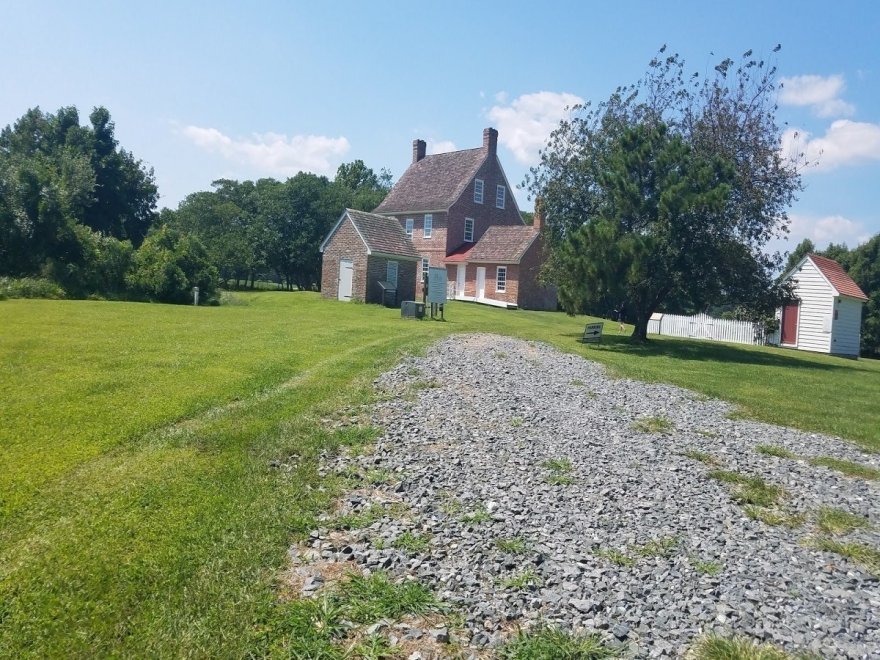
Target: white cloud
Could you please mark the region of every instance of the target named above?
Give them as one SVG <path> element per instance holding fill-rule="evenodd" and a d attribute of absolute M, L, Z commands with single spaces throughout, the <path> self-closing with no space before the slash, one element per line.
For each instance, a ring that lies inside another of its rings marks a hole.
<path fill-rule="evenodd" d="M 516 98 L 508 105 L 495 105 L 487 111 L 487 117 L 498 127 L 500 144 L 511 150 L 517 161 L 525 165 L 532 165 L 538 162 L 540 149 L 544 147 L 550 134 L 568 114 L 565 108 L 583 103 L 583 99 L 573 94 L 543 91 L 535 93 L 522 95 Z"/>
<path fill-rule="evenodd" d="M 842 75 L 837 74 L 825 77 L 817 75 L 805 75 L 790 77 L 784 77 L 780 79 L 782 86 L 779 95 L 780 102 L 786 105 L 801 106 L 811 106 L 816 114 L 820 117 L 835 117 L 853 115 L 855 107 L 839 98 L 846 86 Z"/>
<path fill-rule="evenodd" d="M 427 144 L 427 154 L 433 154 L 444 153 L 458 150 L 458 149 L 454 142 L 446 140 L 446 141 L 440 140 L 442 141 L 432 141 Z"/>
<path fill-rule="evenodd" d="M 852 220 L 840 215 L 832 215 L 819 217 L 799 214 L 790 214 L 790 230 L 787 249 L 792 249 L 805 238 L 810 238 L 819 250 L 831 243 L 845 243 L 851 248 L 865 242 L 869 237 L 866 227 L 861 223 Z"/>
<path fill-rule="evenodd" d="M 261 173 L 278 176 L 292 176 L 301 171 L 330 175 L 335 171 L 335 167 L 351 146 L 345 137 L 330 138 L 325 136 L 303 135 L 288 136 L 275 133 L 252 134 L 249 138 L 234 139 L 213 128 L 204 128 L 196 126 L 186 126 L 181 131 L 184 136 L 197 146 L 210 153 L 218 154 L 230 161 L 248 165 Z"/>
<path fill-rule="evenodd" d="M 880 160 L 880 124 L 842 120 L 837 120 L 832 123 L 823 137 L 814 137 L 808 132 L 792 129 L 785 131 L 782 137 L 781 152 L 784 158 L 795 159 L 796 163 L 803 160 L 816 165 L 805 171 L 828 171 L 844 166 Z"/>
<path fill-rule="evenodd" d="M 506 91 L 500 91 L 495 94 L 495 102 L 499 104 L 504 104 L 508 102 L 509 96 Z"/>

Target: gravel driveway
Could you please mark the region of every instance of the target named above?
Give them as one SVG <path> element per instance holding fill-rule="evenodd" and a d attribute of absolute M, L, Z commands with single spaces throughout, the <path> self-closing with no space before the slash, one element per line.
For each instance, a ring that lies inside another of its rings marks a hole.
<path fill-rule="evenodd" d="M 603 366 L 543 345 L 490 335 L 453 336 L 431 347 L 424 358 L 409 358 L 375 382 L 385 400 L 372 409 L 372 422 L 384 430 L 372 454 L 335 458 L 324 469 L 358 473 L 378 486 L 354 491 L 341 504 L 340 514 L 363 512 L 376 503 L 399 502 L 395 511 L 341 540 L 326 529 L 314 531 L 310 550 L 293 557 L 298 563 L 321 557 L 417 577 L 466 614 L 458 640 L 468 652 L 498 646 L 514 630 L 540 622 L 575 630 L 598 630 L 632 657 L 679 657 L 700 633 L 740 634 L 775 643 L 790 651 L 809 650 L 826 657 L 880 657 L 880 582 L 854 561 L 810 546 L 820 535 L 815 518 L 822 507 L 832 507 L 865 518 L 873 525 L 827 538 L 879 548 L 880 503 L 877 481 L 851 478 L 807 461 L 820 454 L 880 468 L 879 460 L 838 439 L 750 421 L 729 419 L 730 405 L 676 387 L 609 378 Z M 770 524 L 746 515 L 747 508 L 732 498 L 737 486 L 708 476 L 716 468 L 759 477 L 785 491 L 772 511 L 785 524 Z M 797 457 L 777 457 L 755 451 L 762 444 L 786 449 Z M 432 633 L 403 627 L 395 632 L 408 640 Z"/>

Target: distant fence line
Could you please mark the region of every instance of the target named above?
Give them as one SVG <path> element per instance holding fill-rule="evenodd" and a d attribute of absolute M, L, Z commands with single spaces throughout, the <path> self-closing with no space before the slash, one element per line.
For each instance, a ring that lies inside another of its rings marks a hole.
<path fill-rule="evenodd" d="M 753 322 L 722 319 L 717 319 L 704 314 L 699 314 L 692 316 L 685 316 L 657 313 L 650 318 L 648 325 L 648 333 L 666 336 L 694 338 L 736 343 L 762 345 L 766 343 L 766 338 L 763 326 Z"/>

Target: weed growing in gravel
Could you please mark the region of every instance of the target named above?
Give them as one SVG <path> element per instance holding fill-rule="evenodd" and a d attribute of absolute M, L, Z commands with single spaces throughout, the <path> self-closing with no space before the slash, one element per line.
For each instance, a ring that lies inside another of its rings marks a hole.
<path fill-rule="evenodd" d="M 785 448 L 773 445 L 759 445 L 755 447 L 755 451 L 762 454 L 775 457 L 793 459 L 797 458 L 797 455 Z"/>
<path fill-rule="evenodd" d="M 495 351 L 494 353 L 494 357 L 500 359 L 506 358 L 508 355 L 506 352 L 502 351 Z"/>
<path fill-rule="evenodd" d="M 361 529 L 367 527 L 382 518 L 385 512 L 384 508 L 380 505 L 375 504 L 357 513 L 339 515 L 333 518 L 328 524 L 329 527 L 339 530 L 346 530 Z"/>
<path fill-rule="evenodd" d="M 721 464 L 721 461 L 709 453 L 694 449 L 690 449 L 680 453 L 680 455 L 684 456 L 693 460 L 696 460 L 708 465 L 716 466 Z"/>
<path fill-rule="evenodd" d="M 847 476 L 861 478 L 869 480 L 875 480 L 880 479 L 880 470 L 856 462 L 828 457 L 816 457 L 809 459 L 810 464 L 817 466 L 824 466 L 842 473 Z"/>
<path fill-rule="evenodd" d="M 709 560 L 702 560 L 693 556 L 689 558 L 691 564 L 696 571 L 702 574 L 712 576 L 720 574 L 723 569 L 723 565 L 721 562 Z"/>
<path fill-rule="evenodd" d="M 396 548 L 411 554 L 423 552 L 427 548 L 430 541 L 430 537 L 424 535 L 420 535 L 409 531 L 406 531 L 396 538 L 392 545 Z"/>
<path fill-rule="evenodd" d="M 819 550 L 834 553 L 850 559 L 859 565 L 867 572 L 875 577 L 880 578 L 880 551 L 865 544 L 852 542 L 847 543 L 823 537 L 819 537 L 809 542 L 811 546 Z"/>
<path fill-rule="evenodd" d="M 586 382 L 580 379 L 572 379 L 570 382 L 571 386 L 582 387 L 586 386 Z"/>
<path fill-rule="evenodd" d="M 619 566 L 630 567 L 635 564 L 635 560 L 627 554 L 617 549 L 610 548 L 612 549 L 599 549 L 593 552 L 596 556 L 604 558 Z"/>
<path fill-rule="evenodd" d="M 613 649 L 606 645 L 599 634 L 576 634 L 549 627 L 542 627 L 528 632 L 521 630 L 498 651 L 498 657 L 504 660 L 597 660 L 620 657 L 622 650 Z"/>
<path fill-rule="evenodd" d="M 693 649 L 693 659 L 698 660 L 791 660 L 790 656 L 775 646 L 768 644 L 761 645 L 745 637 L 726 638 L 714 635 L 708 635 L 697 641 Z"/>
<path fill-rule="evenodd" d="M 766 508 L 761 506 L 747 505 L 743 507 L 744 513 L 751 519 L 760 521 L 771 526 L 784 526 L 792 529 L 800 527 L 806 520 L 805 514 L 788 514 L 782 511 Z"/>
<path fill-rule="evenodd" d="M 521 417 L 513 417 L 511 420 L 511 426 L 515 427 L 519 427 L 522 426 L 523 421 Z"/>
<path fill-rule="evenodd" d="M 865 529 L 870 527 L 869 521 L 864 517 L 852 514 L 843 510 L 830 507 L 823 507 L 816 513 L 816 523 L 817 527 L 822 533 L 830 535 L 840 535 L 848 533 L 857 529 Z"/>
<path fill-rule="evenodd" d="M 644 544 L 632 546 L 633 553 L 643 557 L 670 557 L 680 542 L 677 537 L 662 537 L 664 538 L 654 539 Z"/>
<path fill-rule="evenodd" d="M 446 514 L 450 516 L 457 516 L 463 511 L 463 506 L 459 500 L 451 498 L 444 501 L 441 505 L 441 510 Z"/>
<path fill-rule="evenodd" d="M 670 432 L 673 427 L 671 421 L 664 417 L 645 417 L 637 420 L 631 425 L 632 429 L 638 432 L 645 433 L 654 433 L 658 434 Z"/>
<path fill-rule="evenodd" d="M 395 476 L 393 472 L 384 468 L 375 468 L 366 471 L 364 479 L 368 484 L 375 485 L 392 485 L 395 481 Z"/>
<path fill-rule="evenodd" d="M 502 539 L 496 539 L 496 546 L 503 552 L 514 554 L 523 554 L 527 551 L 528 547 L 524 539 L 517 537 Z"/>
<path fill-rule="evenodd" d="M 491 520 L 491 515 L 484 507 L 478 507 L 476 509 L 461 516 L 460 521 L 466 523 L 482 524 Z"/>
<path fill-rule="evenodd" d="M 437 379 L 422 379 L 415 382 L 411 384 L 410 388 L 417 391 L 419 390 L 440 388 L 442 386 L 442 382 Z"/>
<path fill-rule="evenodd" d="M 713 431 L 701 429 L 695 429 L 695 433 L 704 437 L 710 438 L 714 438 L 718 437 L 718 433 Z"/>
<path fill-rule="evenodd" d="M 413 377 L 420 376 L 422 372 L 420 371 L 422 370 L 417 367 L 409 367 L 407 370 L 407 375 Z"/>
<path fill-rule="evenodd" d="M 352 657 L 343 652 L 342 643 L 350 629 L 346 621 L 362 624 L 369 624 L 384 618 L 395 620 L 406 615 L 424 615 L 444 612 L 445 608 L 425 586 L 415 581 L 394 583 L 383 572 L 376 572 L 367 577 L 350 573 L 334 591 L 320 599 L 304 599 L 291 603 L 287 615 L 287 627 L 290 633 L 285 654 L 291 657 L 328 658 Z M 356 657 L 387 657 L 392 650 L 388 643 L 366 638 L 358 643 Z"/>
<path fill-rule="evenodd" d="M 770 507 L 777 503 L 784 493 L 781 487 L 765 482 L 762 478 L 755 476 L 748 476 L 737 472 L 721 470 L 713 470 L 708 473 L 708 477 L 727 483 L 733 484 L 731 496 L 738 504 L 749 504 L 764 507 Z"/>
<path fill-rule="evenodd" d="M 539 575 L 532 569 L 526 569 L 526 570 L 512 577 L 499 580 L 499 584 L 504 588 L 519 589 L 525 589 L 534 586 L 539 586 L 542 581 Z"/>
<path fill-rule="evenodd" d="M 570 474 L 573 468 L 570 459 L 564 458 L 562 459 L 547 459 L 542 466 L 549 470 L 551 474 L 546 477 L 546 482 L 552 485 L 569 485 L 575 482 Z"/>

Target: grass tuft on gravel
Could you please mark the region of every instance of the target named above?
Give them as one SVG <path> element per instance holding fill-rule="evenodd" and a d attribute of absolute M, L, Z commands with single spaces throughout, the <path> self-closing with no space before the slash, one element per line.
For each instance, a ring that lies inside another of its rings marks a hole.
<path fill-rule="evenodd" d="M 733 485 L 731 496 L 733 500 L 742 505 L 754 505 L 762 507 L 770 507 L 778 503 L 784 493 L 782 488 L 773 484 L 769 484 L 760 477 L 744 475 L 738 472 L 722 470 L 714 470 L 707 473 L 710 478 Z"/>
<path fill-rule="evenodd" d="M 775 646 L 768 644 L 760 644 L 746 637 L 723 637 L 715 635 L 708 635 L 699 639 L 692 649 L 692 656 L 694 660 L 792 660 L 791 656 Z"/>
<path fill-rule="evenodd" d="M 541 578 L 533 569 L 529 568 L 516 575 L 506 578 L 502 578 L 498 580 L 498 584 L 504 588 L 520 590 L 535 586 L 539 586 L 542 582 Z"/>
<path fill-rule="evenodd" d="M 810 464 L 817 466 L 824 466 L 839 472 L 849 477 L 860 478 L 868 480 L 876 480 L 880 479 L 880 471 L 872 467 L 851 461 L 829 457 L 822 456 L 809 459 Z"/>
<path fill-rule="evenodd" d="M 421 535 L 410 531 L 406 531 L 401 534 L 393 541 L 392 546 L 410 554 L 417 554 L 426 550 L 430 542 L 430 537 L 425 535 Z"/>
<path fill-rule="evenodd" d="M 570 485 L 574 483 L 574 479 L 571 475 L 573 468 L 571 460 L 567 458 L 559 459 L 548 459 L 542 465 L 551 472 L 544 480 L 551 485 Z"/>
<path fill-rule="evenodd" d="M 797 458 L 797 455 L 790 451 L 782 447 L 774 445 L 759 445 L 755 447 L 756 452 L 766 455 L 781 458 L 793 459 Z"/>
<path fill-rule="evenodd" d="M 543 627 L 530 631 L 518 631 L 515 636 L 499 649 L 498 657 L 503 660 L 600 660 L 621 657 L 622 650 L 613 649 L 607 645 L 599 634 L 577 634 L 550 627 Z"/>
<path fill-rule="evenodd" d="M 723 569 L 723 565 L 721 562 L 713 560 L 702 560 L 696 557 L 690 557 L 690 563 L 696 571 L 702 574 L 710 576 L 715 576 L 721 573 Z"/>
<path fill-rule="evenodd" d="M 707 465 L 716 466 L 720 465 L 721 461 L 716 457 L 709 453 L 694 449 L 689 449 L 680 453 L 682 456 L 701 462 Z"/>
<path fill-rule="evenodd" d="M 825 534 L 834 536 L 846 534 L 857 529 L 865 529 L 870 528 L 870 523 L 866 518 L 838 509 L 831 507 L 821 507 L 816 515 L 816 524 L 819 531 Z"/>
<path fill-rule="evenodd" d="M 506 538 L 496 539 L 495 543 L 500 551 L 511 554 L 524 554 L 528 549 L 528 545 L 525 540 L 520 537 L 513 537 L 511 538 Z"/>
<path fill-rule="evenodd" d="M 754 520 L 758 520 L 766 524 L 773 526 L 782 526 L 794 529 L 802 526 L 806 519 L 805 514 L 790 514 L 780 510 L 767 508 L 762 506 L 746 505 L 743 510 L 747 517 Z"/>
<path fill-rule="evenodd" d="M 632 423 L 631 428 L 637 432 L 651 434 L 661 434 L 670 432 L 673 428 L 671 421 L 664 417 L 655 416 L 651 417 L 645 417 L 638 419 Z"/>
<path fill-rule="evenodd" d="M 819 550 L 833 553 L 852 560 L 875 578 L 880 578 L 880 550 L 862 543 L 850 542 L 843 542 L 823 537 L 819 537 L 811 540 L 810 545 Z"/>

